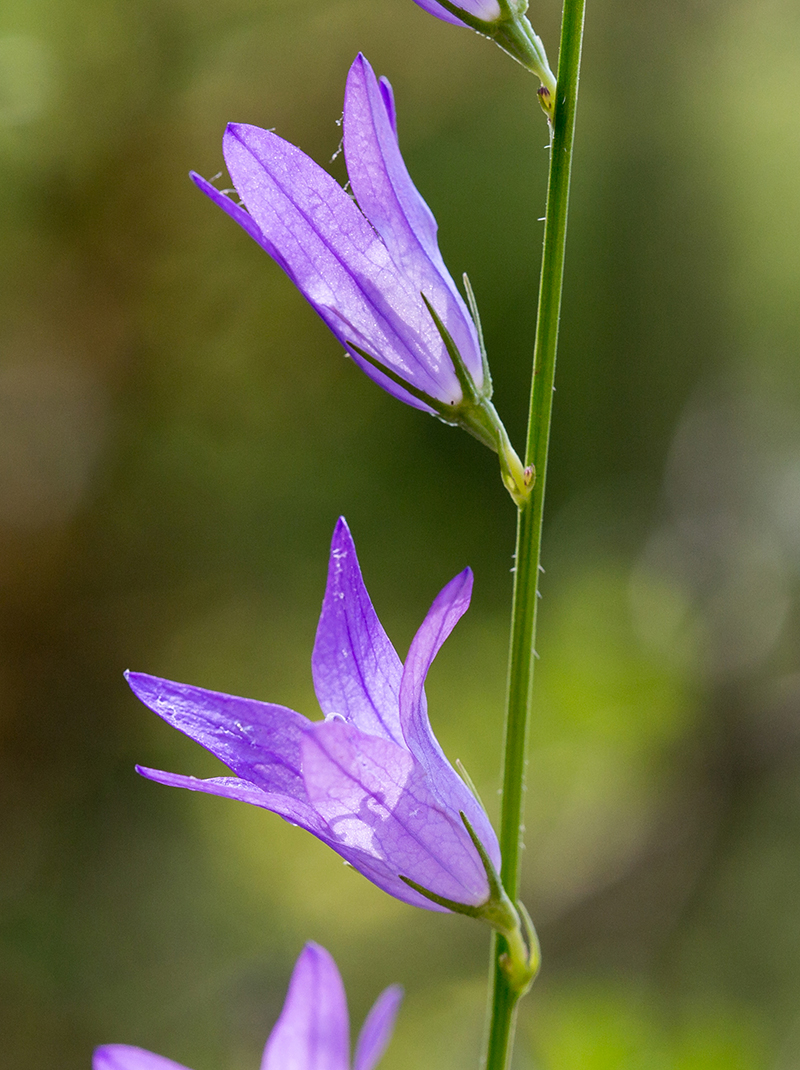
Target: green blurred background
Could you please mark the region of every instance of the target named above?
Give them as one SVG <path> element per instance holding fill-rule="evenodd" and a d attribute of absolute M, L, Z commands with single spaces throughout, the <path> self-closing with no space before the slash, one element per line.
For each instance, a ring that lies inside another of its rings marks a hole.
<path fill-rule="evenodd" d="M 254 1070 L 302 943 L 313 937 L 332 951 L 342 969 L 356 1025 L 381 987 L 401 980 L 408 996 L 384 1069 L 457 1070 L 478 1065 L 488 936 L 480 926 L 391 902 L 312 838 L 262 810 L 148 784 L 133 773 L 134 762 L 207 776 L 216 762 L 137 704 L 121 678 L 126 667 L 284 703 L 316 718 L 309 663 L 334 519 L 347 515 L 377 609 L 402 653 L 439 587 L 468 563 L 477 574 L 473 607 L 437 661 L 428 684 L 433 723 L 449 755 L 463 760 L 496 814 L 514 515 L 491 455 L 469 438 L 391 400 L 359 373 L 268 257 L 188 183 L 189 167 L 211 177 L 222 168 L 220 136 L 228 119 L 274 127 L 326 166 L 337 149 L 344 75 L 358 48 L 395 84 L 405 160 L 439 220 L 442 250 L 454 276 L 468 270 L 482 311 L 500 408 L 517 443 L 523 434 L 546 167 L 546 133 L 529 76 L 479 37 L 436 21 L 404 0 L 5 0 L 0 18 L 0 214 L 5 282 L 0 298 L 0 1064 L 10 1070 L 87 1070 L 95 1043 L 137 1043 L 200 1070 Z M 800 391 L 796 361 L 800 323 L 800 9 L 794 0 L 589 0 L 553 443 L 528 814 L 525 899 L 540 927 L 546 966 L 522 1013 L 516 1067 L 528 1070 L 789 1070 L 800 1066 Z M 531 14 L 555 61 L 559 11 L 550 0 Z"/>

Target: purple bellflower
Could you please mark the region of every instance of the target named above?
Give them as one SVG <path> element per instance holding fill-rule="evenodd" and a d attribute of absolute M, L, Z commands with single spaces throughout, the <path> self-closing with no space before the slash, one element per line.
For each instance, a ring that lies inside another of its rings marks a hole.
<path fill-rule="evenodd" d="M 312 657 L 313 683 L 325 720 L 315 722 L 285 707 L 222 694 L 137 673 L 126 674 L 132 690 L 145 705 L 221 759 L 237 775 L 204 779 L 136 767 L 143 776 L 164 784 L 225 796 L 261 806 L 312 832 L 382 889 L 410 904 L 436 910 L 447 909 L 440 899 L 477 909 L 490 898 L 490 884 L 474 836 L 496 871 L 500 865 L 499 842 L 482 806 L 445 757 L 432 732 L 427 715 L 424 681 L 433 658 L 469 604 L 472 582 L 470 569 L 458 575 L 441 591 L 412 642 L 405 664 L 401 663 L 374 610 L 362 578 L 352 537 L 344 520 L 339 519 L 333 536 L 327 584 Z M 410 881 L 428 891 L 428 897 L 415 889 Z"/>
<path fill-rule="evenodd" d="M 320 945 L 308 942 L 297 960 L 282 1011 L 265 1047 L 260 1070 L 351 1070 L 348 1011 L 345 993 L 339 972 L 331 955 Z M 392 985 L 380 995 L 366 1018 L 357 1043 L 352 1066 L 352 1070 L 374 1070 L 388 1044 L 402 997 L 402 988 Z M 140 1048 L 124 1045 L 105 1045 L 95 1050 L 92 1070 L 188 1070 L 180 1064 Z"/>
<path fill-rule="evenodd" d="M 194 172 L 191 177 L 200 189 L 239 224 L 279 264 L 361 369 L 393 396 L 448 423 L 460 425 L 499 454 L 504 484 L 518 503 L 528 497 L 531 474 L 525 473 L 490 399 L 492 387 L 473 296 L 465 276 L 472 316 L 444 264 L 437 244 L 437 223 L 409 176 L 399 148 L 393 92 L 386 78 L 378 80 L 366 59 L 359 54 L 349 71 L 344 100 L 343 147 L 354 200 L 335 180 L 304 153 L 270 131 L 243 124 L 229 124 L 223 138 L 223 155 L 243 208 Z"/>
<path fill-rule="evenodd" d="M 352 537 L 344 520 L 339 519 L 333 536 L 327 584 L 312 657 L 312 676 L 324 720 L 314 722 L 286 707 L 223 694 L 138 673 L 127 673 L 128 683 L 139 699 L 162 718 L 213 753 L 237 775 L 201 779 L 137 766 L 138 773 L 156 782 L 248 802 L 271 811 L 314 834 L 380 888 L 406 903 L 433 910 L 450 910 L 480 918 L 504 934 L 518 961 L 530 964 L 521 942 L 520 917 L 499 882 L 500 854 L 497 838 L 485 811 L 470 786 L 454 771 L 431 730 L 423 682 L 436 654 L 470 603 L 472 571 L 461 572 L 440 591 L 412 642 L 404 665 L 399 659 L 374 610 L 362 578 Z"/>
<path fill-rule="evenodd" d="M 556 80 L 549 65 L 543 43 L 533 30 L 525 14 L 528 7 L 528 0 L 414 0 L 418 5 L 439 19 L 455 25 L 466 25 L 479 33 L 492 39 L 505 51 L 539 78 L 542 84 L 539 92 L 540 102 L 549 120 L 552 119 L 555 97 Z"/>

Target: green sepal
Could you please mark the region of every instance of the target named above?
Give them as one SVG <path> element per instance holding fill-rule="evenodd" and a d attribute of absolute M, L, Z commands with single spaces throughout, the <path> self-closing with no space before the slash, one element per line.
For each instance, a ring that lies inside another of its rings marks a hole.
<path fill-rule="evenodd" d="M 418 400 L 429 406 L 439 416 L 445 408 L 441 402 L 411 384 L 392 369 L 352 342 L 348 341 L 347 346 L 354 351 L 378 371 Z"/>
<path fill-rule="evenodd" d="M 468 275 L 464 271 L 462 278 L 471 314 L 476 328 L 481 355 L 484 380 L 483 393 L 487 400 L 491 399 L 493 392 L 493 385 L 484 340 L 480 316 L 474 293 Z"/>
<path fill-rule="evenodd" d="M 433 320 L 452 362 L 457 377 L 462 390 L 464 401 L 471 403 L 479 401 L 483 395 L 478 393 L 473 379 L 465 364 L 458 348 L 443 321 L 424 292 L 419 292 Z"/>
<path fill-rule="evenodd" d="M 462 914 L 476 918 L 481 918 L 480 908 L 450 900 L 435 893 L 426 888 L 404 875 L 400 875 L 400 879 L 407 885 L 419 894 L 430 901 L 444 907 L 453 912 Z"/>
<path fill-rule="evenodd" d="M 487 813 L 486 808 L 475 785 L 461 760 L 457 758 L 454 763 L 459 774 L 484 812 Z"/>
<path fill-rule="evenodd" d="M 449 423 L 458 424 L 480 441 L 498 454 L 503 482 L 518 508 L 527 503 L 533 484 L 534 473 L 532 469 L 524 468 L 511 443 L 505 428 L 495 408 L 491 402 L 492 383 L 481 335 L 479 335 L 482 362 L 486 375 L 482 389 L 478 390 L 449 331 L 425 294 L 420 294 L 426 305 L 452 361 L 459 382 L 462 387 L 463 399 L 459 405 L 448 408 L 445 414 L 440 413 L 440 418 Z M 470 303 L 477 313 L 474 296 L 466 276 L 464 276 Z"/>

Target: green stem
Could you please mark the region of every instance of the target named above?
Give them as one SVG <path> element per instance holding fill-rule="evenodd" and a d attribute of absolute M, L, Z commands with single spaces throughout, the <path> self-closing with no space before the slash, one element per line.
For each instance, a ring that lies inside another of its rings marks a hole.
<path fill-rule="evenodd" d="M 535 481 L 530 499 L 518 510 L 518 518 L 510 648 L 500 838 L 502 857 L 501 881 L 513 902 L 519 897 L 525 779 L 531 706 L 543 508 L 563 276 L 569 190 L 583 28 L 585 0 L 564 0 L 543 249 L 525 464 L 535 467 Z M 518 997 L 509 984 L 499 959 L 506 950 L 504 938 L 495 934 L 492 946 L 490 1007 L 486 1052 L 483 1065 L 486 1070 L 506 1070 L 510 1065 Z"/>

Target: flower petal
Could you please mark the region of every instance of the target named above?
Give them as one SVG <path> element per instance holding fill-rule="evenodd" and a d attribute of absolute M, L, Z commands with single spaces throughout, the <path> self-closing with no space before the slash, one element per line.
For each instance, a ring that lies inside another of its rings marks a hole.
<path fill-rule="evenodd" d="M 415 0 L 416 4 L 428 12 L 438 18 L 454 25 L 462 26 L 467 25 L 444 8 L 434 0 Z"/>
<path fill-rule="evenodd" d="M 502 13 L 496 0 L 458 0 L 457 6 L 470 15 L 487 22 L 494 22 L 501 18 Z M 434 0 L 414 0 L 418 5 L 430 13 L 444 21 L 457 25 L 467 25 Z"/>
<path fill-rule="evenodd" d="M 284 794 L 304 801 L 305 795 L 300 767 L 300 737 L 310 723 L 305 717 L 285 707 L 216 692 L 139 673 L 127 672 L 126 678 L 133 691 L 141 701 L 170 724 L 210 751 L 239 776 L 266 792 Z"/>
<path fill-rule="evenodd" d="M 447 584 L 437 596 L 411 643 L 404 666 L 400 694 L 401 721 L 406 745 L 424 766 L 428 764 L 433 756 L 444 757 L 432 731 L 428 718 L 424 690 L 424 684 L 429 668 L 442 645 L 469 606 L 473 581 L 472 572 L 468 567 Z"/>
<path fill-rule="evenodd" d="M 343 143 L 349 178 L 359 206 L 381 236 L 392 253 L 401 252 L 404 238 L 408 243 L 410 231 L 416 245 L 424 250 L 426 258 L 436 260 L 445 271 L 437 244 L 438 225 L 432 212 L 413 184 L 399 149 L 393 89 L 385 76 L 378 82 L 369 61 L 359 52 L 349 71 L 346 85 L 343 122 L 344 132 Z M 412 261 L 412 268 L 419 266 Z"/>
<path fill-rule="evenodd" d="M 397 985 L 393 985 L 383 991 L 371 1009 L 360 1032 L 355 1051 L 353 1070 L 373 1070 L 382 1056 L 391 1037 L 399 1007 L 403 997 L 403 989 Z"/>
<path fill-rule="evenodd" d="M 499 845 L 494 831 L 483 808 L 446 758 L 430 726 L 424 685 L 428 670 L 439 650 L 469 605 L 473 582 L 471 569 L 466 569 L 445 586 L 436 598 L 412 642 L 405 662 L 400 692 L 401 721 L 406 745 L 427 773 L 432 791 L 442 806 L 457 814 L 463 811 L 497 869 L 500 865 Z"/>
<path fill-rule="evenodd" d="M 95 1049 L 92 1065 L 93 1070 L 187 1070 L 186 1067 L 171 1060 L 137 1047 L 116 1044 L 103 1046 Z"/>
<path fill-rule="evenodd" d="M 385 76 L 381 76 L 378 81 L 379 87 L 390 123 L 395 136 L 397 136 L 397 131 L 396 108 L 393 89 L 390 82 Z"/>
<path fill-rule="evenodd" d="M 347 1004 L 343 984 L 334 960 L 324 948 L 314 943 L 308 943 L 297 960 L 282 1011 L 265 1047 L 260 1070 L 349 1070 L 349 1030 Z"/>
<path fill-rule="evenodd" d="M 411 180 L 398 145 L 393 105 L 387 109 L 386 90 L 379 86 L 372 68 L 360 53 L 349 70 L 345 95 L 343 143 L 349 178 L 360 208 L 383 239 L 392 258 L 418 292 L 423 292 L 436 310 L 456 344 L 478 389 L 483 383 L 483 365 L 476 330 L 465 305 L 442 259 L 437 242 L 437 225 L 433 215 Z M 443 383 L 446 368 L 437 372 Z M 455 381 L 455 373 L 451 366 L 447 370 Z"/>
<path fill-rule="evenodd" d="M 228 195 L 216 189 L 212 184 L 197 173 L 192 171 L 190 177 L 197 187 L 244 229 L 283 269 L 292 278 L 289 267 L 280 255 L 279 250 L 268 240 L 260 229 L 251 215 Z"/>
<path fill-rule="evenodd" d="M 383 881 L 374 881 L 396 896 L 432 908 L 433 904 L 395 889 L 405 887 L 399 877 L 406 876 L 425 888 L 455 902 L 478 906 L 488 898 L 489 890 L 485 872 L 457 811 L 445 811 L 430 790 L 425 771 L 408 751 L 389 740 L 367 735 L 342 720 L 314 724 L 302 740 L 303 772 L 310 802 L 329 827 L 332 846 L 349 861 L 351 849 L 387 865 L 397 878 L 390 890 Z"/>
<path fill-rule="evenodd" d="M 288 795 L 264 791 L 247 780 L 238 777 L 200 778 L 171 773 L 138 765 L 135 770 L 143 777 L 166 786 L 173 786 L 240 801 L 266 809 L 319 837 L 327 837 L 327 827 L 308 802 Z"/>
<path fill-rule="evenodd" d="M 340 518 L 336 526 L 332 541 L 327 584 L 312 657 L 312 669 L 316 693 L 324 715 L 339 714 L 365 732 L 404 743 L 399 720 L 399 692 L 402 673 L 402 665 L 375 612 L 363 581 L 353 540 L 345 520 Z"/>
<path fill-rule="evenodd" d="M 461 392 L 444 346 L 414 285 L 394 265 L 384 244 L 359 209 L 333 178 L 301 151 L 269 131 L 241 124 L 228 124 L 223 140 L 224 157 L 235 185 L 265 240 L 279 252 L 281 265 L 340 341 L 361 347 L 419 389 L 444 401 L 460 401 Z M 352 357 L 386 390 L 418 408 L 428 408 L 384 376 L 351 350 Z"/>

